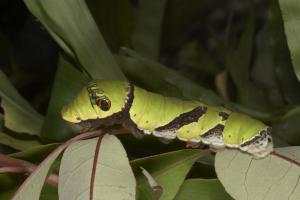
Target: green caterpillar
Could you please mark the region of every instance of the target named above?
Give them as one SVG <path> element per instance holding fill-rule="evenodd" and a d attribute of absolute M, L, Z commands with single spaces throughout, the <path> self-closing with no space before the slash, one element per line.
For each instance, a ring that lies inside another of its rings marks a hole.
<path fill-rule="evenodd" d="M 63 108 L 62 113 L 62 118 L 82 130 L 89 130 L 96 127 L 109 126 L 117 124 L 121 124 L 131 130 L 133 134 L 137 135 L 146 134 L 152 134 L 155 136 L 166 139 L 173 139 L 177 138 L 190 144 L 199 144 L 200 142 L 207 144 L 216 149 L 221 149 L 226 147 L 237 148 L 251 154 L 256 158 L 260 158 L 264 157 L 273 151 L 273 145 L 271 135 L 270 137 L 271 128 L 261 122 L 242 114 L 234 112 L 222 107 L 209 106 L 203 103 L 196 101 L 186 101 L 175 98 L 167 97 L 147 91 L 124 81 L 93 81 L 88 84 L 71 103 Z"/>

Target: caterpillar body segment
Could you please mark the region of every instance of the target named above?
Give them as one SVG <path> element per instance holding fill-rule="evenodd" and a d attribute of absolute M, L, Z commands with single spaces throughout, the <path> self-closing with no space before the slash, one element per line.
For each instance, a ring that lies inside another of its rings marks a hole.
<path fill-rule="evenodd" d="M 129 111 L 130 119 L 136 124 L 138 129 L 142 131 L 146 134 L 153 134 L 157 136 L 165 137 L 171 139 L 177 138 L 175 135 L 168 137 L 169 134 L 163 134 L 163 132 L 172 132 L 178 130 L 178 129 L 186 118 L 179 119 L 181 114 L 190 112 L 194 109 L 204 105 L 199 102 L 185 101 L 176 98 L 166 97 L 155 93 L 149 92 L 141 88 L 135 87 L 134 92 L 134 100 L 131 107 Z"/>
<path fill-rule="evenodd" d="M 116 124 L 121 124 L 130 128 L 135 135 L 144 134 L 152 134 L 157 137 L 168 140 L 177 138 L 186 142 L 207 144 L 216 149 L 221 149 L 225 147 L 238 148 L 253 155 L 257 158 L 262 158 L 269 154 L 273 149 L 272 139 L 270 135 L 270 128 L 261 122 L 245 115 L 233 112 L 222 107 L 209 106 L 203 103 L 196 101 L 188 101 L 170 97 L 166 97 L 158 94 L 146 91 L 127 82 L 119 81 L 94 81 L 88 84 L 71 103 L 63 108 L 62 113 L 63 119 L 84 130 L 105 126 L 110 126 Z"/>

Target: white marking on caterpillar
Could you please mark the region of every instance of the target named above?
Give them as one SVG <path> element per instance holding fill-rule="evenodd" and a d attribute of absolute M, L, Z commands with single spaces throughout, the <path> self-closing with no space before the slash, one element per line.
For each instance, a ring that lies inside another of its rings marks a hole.
<path fill-rule="evenodd" d="M 160 137 L 168 139 L 175 139 L 177 134 L 177 130 L 168 130 L 158 131 L 154 130 L 153 133 L 154 136 Z"/>
<path fill-rule="evenodd" d="M 249 139 L 242 144 L 241 144 L 239 148 L 243 151 L 247 152 L 251 154 L 256 158 L 262 158 L 269 154 L 269 153 L 273 151 L 273 145 L 271 136 L 267 133 L 267 130 L 268 129 L 263 130 L 266 131 L 262 134 L 257 135 Z M 259 138 L 252 142 L 250 142 L 256 138 L 256 137 L 260 137 Z M 243 144 L 247 143 L 247 142 L 250 144 L 243 146 Z"/>
<path fill-rule="evenodd" d="M 199 135 L 198 137 L 192 138 L 188 141 L 190 141 L 194 143 L 200 143 L 201 142 L 201 138 Z"/>
<path fill-rule="evenodd" d="M 153 132 L 149 130 L 143 130 L 139 128 L 141 130 L 146 134 L 149 135 Z"/>
<path fill-rule="evenodd" d="M 225 144 L 223 140 L 223 139 L 222 135 L 212 135 L 209 137 L 202 137 L 201 140 L 203 143 L 211 146 L 214 148 L 218 149 L 222 149 L 225 148 L 226 145 Z"/>

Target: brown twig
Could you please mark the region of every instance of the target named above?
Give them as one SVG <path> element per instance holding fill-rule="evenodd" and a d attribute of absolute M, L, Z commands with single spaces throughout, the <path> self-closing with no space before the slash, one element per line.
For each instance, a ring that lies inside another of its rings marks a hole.
<path fill-rule="evenodd" d="M 103 138 L 103 134 L 102 136 L 99 136 L 95 150 L 95 152 L 93 164 L 91 179 L 90 186 L 90 194 L 89 199 L 91 200 L 93 199 L 94 185 L 96 173 L 98 158 L 99 158 L 99 154 L 101 142 Z"/>
<path fill-rule="evenodd" d="M 29 162 L 22 160 L 10 157 L 6 155 L 2 154 L 0 154 L 0 173 L 21 173 L 30 174 L 35 170 L 37 166 Z M 58 183 L 58 176 L 55 174 L 51 174 L 48 176 L 47 183 L 56 186 Z"/>

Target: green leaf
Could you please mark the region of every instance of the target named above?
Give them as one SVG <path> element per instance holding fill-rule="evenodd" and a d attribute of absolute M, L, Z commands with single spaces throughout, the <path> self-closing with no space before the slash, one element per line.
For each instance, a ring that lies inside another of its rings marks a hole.
<path fill-rule="evenodd" d="M 69 146 L 65 152 L 61 161 L 59 188 L 59 194 L 60 200 L 78 199 L 97 199 L 101 200 L 112 199 L 123 199 L 134 200 L 135 198 L 136 187 L 135 178 L 129 163 L 125 150 L 119 140 L 114 136 L 108 134 L 103 137 L 102 141 L 97 138 L 88 140 L 80 141 Z M 90 195 L 93 190 L 93 198 Z M 100 144 L 100 149 L 96 148 Z M 96 164 L 93 163 L 96 158 Z M 95 174 L 91 173 L 95 170 Z"/>
<path fill-rule="evenodd" d="M 209 0 L 191 0 L 187 1 L 177 0 L 171 0 L 173 1 L 168 1 L 167 8 L 165 12 L 164 28 L 163 33 L 163 40 L 164 46 L 167 46 L 169 48 L 177 48 L 185 43 L 189 39 L 190 39 L 192 34 L 199 34 L 198 29 L 200 28 L 202 29 L 205 24 L 208 23 L 210 28 L 212 27 L 210 21 L 209 17 L 216 9 L 223 9 L 224 5 L 229 3 L 225 1 L 220 1 L 217 3 L 213 1 Z"/>
<path fill-rule="evenodd" d="M 14 190 L 12 189 L 8 189 L 10 190 L 0 191 L 0 199 L 3 200 L 10 200 L 13 194 Z"/>
<path fill-rule="evenodd" d="M 131 162 L 133 168 L 137 178 L 138 195 L 138 199 L 145 200 L 152 200 L 155 196 L 151 188 L 150 187 L 146 177 L 142 173 L 140 167 L 142 167 L 148 171 L 162 188 L 163 192 L 162 196 L 160 200 L 170 200 L 174 198 L 185 178 L 185 177 L 193 165 L 203 154 L 200 150 L 190 150 L 182 150 L 158 155 L 135 160 Z"/>
<path fill-rule="evenodd" d="M 62 56 L 60 56 L 58 67 L 56 74 L 54 83 L 49 104 L 44 124 L 43 124 L 41 136 L 49 139 L 61 141 L 73 135 L 72 131 L 62 119 L 61 115 L 61 111 L 62 107 L 72 101 L 73 98 L 75 97 L 82 87 L 86 85 L 89 80 L 87 77 L 75 68 Z"/>
<path fill-rule="evenodd" d="M 57 188 L 58 187 L 47 184 L 45 184 L 41 192 L 40 199 L 41 200 L 59 200 L 57 189 Z"/>
<path fill-rule="evenodd" d="M 255 28 L 255 24 L 254 11 L 252 11 L 247 23 L 247 25 L 240 39 L 237 49 L 233 52 L 231 56 L 229 56 L 226 64 L 228 68 L 231 77 L 237 89 L 238 94 L 239 102 L 245 106 L 250 107 L 255 109 L 266 110 L 267 105 L 264 98 L 262 91 L 253 84 L 250 80 L 250 69 L 251 59 L 253 47 L 253 41 Z"/>
<path fill-rule="evenodd" d="M 160 199 L 163 192 L 163 190 L 161 186 L 160 186 L 149 172 L 142 167 L 139 168 L 142 170 L 142 174 L 146 177 L 147 180 L 149 185 L 155 194 L 156 198 L 156 199 Z"/>
<path fill-rule="evenodd" d="M 64 149 L 73 143 L 79 140 L 97 136 L 101 133 L 103 132 L 99 131 L 96 131 L 98 132 L 87 132 L 79 135 L 73 138 L 62 144 L 53 151 L 41 162 L 21 185 L 14 194 L 12 200 L 38 200 L 40 196 L 40 194 L 49 170 L 51 166 L 56 159 Z"/>
<path fill-rule="evenodd" d="M 299 134 L 300 130 L 299 126 L 300 114 L 300 106 L 298 106 L 288 111 L 287 113 L 282 116 L 273 124 L 272 129 L 273 134 L 278 136 L 280 138 L 287 142 L 291 145 L 300 145 L 300 136 Z"/>
<path fill-rule="evenodd" d="M 299 103 L 300 95 L 298 92 L 300 89 L 299 82 L 292 65 L 290 57 L 290 53 L 288 47 L 284 30 L 284 26 L 279 4 L 279 1 L 271 1 L 271 11 L 269 19 L 271 24 L 270 31 L 271 37 L 269 37 L 270 43 L 273 44 L 272 52 L 273 58 L 273 66 L 275 67 L 278 81 L 283 94 L 286 101 L 291 104 L 296 105 Z"/>
<path fill-rule="evenodd" d="M 217 179 L 189 179 L 185 181 L 184 182 L 179 191 L 174 199 L 175 200 L 190 200 L 194 199 L 209 200 L 221 200 L 219 199 L 226 200 L 232 200 L 232 198 L 227 194 L 222 185 Z"/>
<path fill-rule="evenodd" d="M 130 43 L 130 38 L 132 33 L 133 25 L 133 9 L 131 3 L 127 0 L 109 0 L 111 1 L 103 0 L 85 0 L 97 24 L 100 29 L 104 39 L 110 48 L 114 52 L 118 52 L 121 46 L 128 46 Z"/>
<path fill-rule="evenodd" d="M 270 1 L 270 9 L 267 13 L 264 24 L 260 31 L 257 33 L 256 42 L 255 59 L 251 77 L 256 85 L 264 90 L 265 96 L 273 107 L 281 107 L 286 103 L 294 105 L 299 105 L 300 95 L 298 92 L 300 88 L 299 82 L 295 74 L 290 60 L 290 56 L 284 32 L 283 23 L 278 1 Z"/>
<path fill-rule="evenodd" d="M 178 63 L 177 65 L 183 69 L 188 68 L 189 73 L 193 73 L 197 72 L 198 77 L 203 71 L 206 72 L 206 77 L 209 73 L 209 75 L 215 75 L 221 71 L 222 70 L 218 67 L 215 59 L 202 45 L 195 41 L 191 41 L 191 42 L 185 44 L 180 50 L 178 57 Z"/>
<path fill-rule="evenodd" d="M 41 192 L 41 194 L 39 200 L 59 200 L 57 192 L 57 188 L 56 187 L 51 185 L 45 184 Z M 0 199 L 3 200 L 11 200 L 12 197 L 14 193 L 17 188 L 14 187 L 13 189 L 3 190 L 5 191 L 0 191 Z"/>
<path fill-rule="evenodd" d="M 259 199 L 270 200 L 279 200 L 286 199 L 293 200 L 300 199 L 300 186 L 299 182 L 300 172 L 300 147 L 287 147 L 283 148 L 278 148 L 270 155 L 263 159 L 256 160 L 250 155 L 237 150 L 227 149 L 217 153 L 215 161 L 215 166 L 218 177 L 226 190 L 233 198 L 241 200 L 255 200 Z"/>
<path fill-rule="evenodd" d="M 285 31 L 290 52 L 293 65 L 296 76 L 297 75 L 299 81 L 300 79 L 300 28 L 299 24 L 300 16 L 300 5 L 298 1 L 296 0 L 279 0 L 280 6 L 282 12 L 282 16 L 283 18 Z"/>
<path fill-rule="evenodd" d="M 134 49 L 140 54 L 146 57 L 154 60 L 158 60 L 160 51 L 161 37 L 164 19 L 164 15 L 166 7 L 168 1 L 166 0 L 155 1 L 149 0 L 139 0 L 138 10 L 135 18 L 136 18 L 135 30 L 132 37 L 132 41 Z"/>
<path fill-rule="evenodd" d="M 41 144 L 39 141 L 35 140 L 31 140 L 19 139 L 11 136 L 2 132 L 0 132 L 0 143 L 18 150 L 25 150 Z"/>
<path fill-rule="evenodd" d="M 9 156 L 20 159 L 29 161 L 34 163 L 42 161 L 49 153 L 50 152 L 56 148 L 61 143 L 51 143 L 53 144 L 49 144 L 34 146 L 32 147 L 22 151 L 10 154 L 9 155 Z"/>
<path fill-rule="evenodd" d="M 10 129 L 16 132 L 20 132 L 29 134 L 34 135 L 39 135 L 40 131 L 43 121 L 43 117 L 38 113 L 32 107 L 18 92 L 11 83 L 4 73 L 0 70 L 0 96 L 2 100 L 1 105 L 5 112 L 4 117 L 5 126 Z"/>
<path fill-rule="evenodd" d="M 164 74 L 158 72 L 158 70 L 153 69 L 153 68 L 146 65 L 140 61 L 134 58 L 126 56 L 117 56 L 118 61 L 123 71 L 129 79 L 133 81 L 138 85 L 151 91 L 157 92 L 165 95 L 170 96 L 182 97 L 181 91 L 178 88 L 172 84 L 167 82 L 164 77 Z M 151 74 L 153 78 L 154 77 L 155 77 L 155 81 L 152 80 L 154 79 L 150 77 L 146 74 Z M 162 88 L 161 85 L 165 85 Z"/>
<path fill-rule="evenodd" d="M 120 61 L 120 65 L 123 71 L 130 76 L 134 75 L 139 77 L 140 80 L 143 80 L 144 83 L 149 83 L 149 85 L 154 84 L 153 77 L 148 74 L 153 74 L 159 78 L 163 80 L 163 82 L 174 87 L 177 87 L 177 91 L 181 91 L 183 97 L 200 101 L 208 102 L 212 104 L 217 104 L 222 102 L 218 96 L 212 91 L 202 87 L 185 77 L 173 70 L 168 68 L 161 64 L 151 60 L 143 57 L 139 55 L 134 51 L 127 48 L 122 48 L 123 53 L 125 53 L 130 56 L 134 60 L 127 60 L 127 57 L 123 57 Z M 161 88 L 161 85 L 158 87 Z"/>
<path fill-rule="evenodd" d="M 15 193 L 12 199 L 13 200 L 39 200 L 40 198 L 40 194 L 49 170 L 52 164 L 59 155 L 64 149 L 66 146 L 62 145 L 54 151 L 41 163 L 40 164 L 36 170 L 30 174 L 30 175 L 23 183 L 18 189 Z"/>
<path fill-rule="evenodd" d="M 124 75 L 123 75 L 105 43 L 97 26 L 90 13 L 84 0 L 63 0 L 65 1 L 57 0 L 46 1 L 40 0 L 23 0 L 31 12 L 38 18 L 60 46 L 77 62 L 86 69 L 87 72 L 95 79 L 125 79 Z"/>

